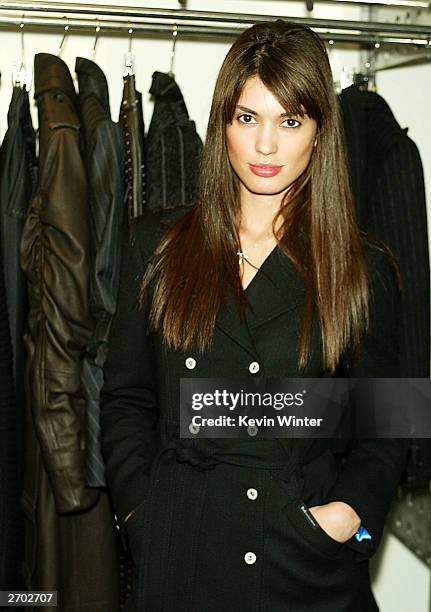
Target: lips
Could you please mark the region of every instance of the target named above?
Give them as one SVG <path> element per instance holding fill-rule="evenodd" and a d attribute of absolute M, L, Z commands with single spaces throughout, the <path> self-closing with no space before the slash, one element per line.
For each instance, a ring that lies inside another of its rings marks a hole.
<path fill-rule="evenodd" d="M 280 166 L 268 164 L 249 164 L 249 168 L 255 175 L 263 177 L 272 177 L 278 174 L 281 170 L 283 166 Z"/>

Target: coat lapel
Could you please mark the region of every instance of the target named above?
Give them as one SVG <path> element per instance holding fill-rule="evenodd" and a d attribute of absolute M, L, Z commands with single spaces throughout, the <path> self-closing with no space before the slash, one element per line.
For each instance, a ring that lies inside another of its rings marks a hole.
<path fill-rule="evenodd" d="M 257 359 L 259 357 L 254 344 L 250 330 L 264 324 L 271 319 L 296 308 L 304 301 L 304 284 L 301 276 L 292 262 L 283 253 L 279 248 L 275 247 L 268 256 L 245 291 L 248 304 L 246 311 L 246 320 L 242 322 L 237 311 L 234 299 L 230 291 L 226 293 L 225 305 L 220 308 L 216 322 L 216 326 L 244 348 Z"/>
<path fill-rule="evenodd" d="M 250 305 L 247 311 L 247 316 L 251 330 L 282 314 L 297 308 L 304 300 L 305 290 L 303 278 L 293 262 L 276 246 L 266 259 L 246 290 L 246 295 Z"/>
<path fill-rule="evenodd" d="M 219 310 L 216 321 L 216 327 L 226 334 L 251 354 L 256 359 L 258 359 L 258 355 L 248 328 L 247 322 L 244 318 L 242 321 L 237 310 L 234 298 L 231 291 L 225 291 L 225 303 Z"/>

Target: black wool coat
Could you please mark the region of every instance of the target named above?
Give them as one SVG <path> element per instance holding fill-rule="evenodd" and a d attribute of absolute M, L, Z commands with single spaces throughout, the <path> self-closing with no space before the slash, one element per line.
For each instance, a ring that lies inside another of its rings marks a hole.
<path fill-rule="evenodd" d="M 167 349 L 159 332 L 148 331 L 149 298 L 141 309 L 136 302 L 139 283 L 152 251 L 173 219 L 167 212 L 147 215 L 138 221 L 124 243 L 118 304 L 112 330 L 101 399 L 102 449 L 105 457 L 107 478 L 119 521 L 125 525 L 136 569 L 133 601 L 129 601 L 129 610 L 158 612 L 369 612 L 378 610 L 370 588 L 368 560 L 378 547 L 387 513 L 405 465 L 406 441 L 394 439 L 335 440 L 330 439 L 232 440 L 231 453 L 207 455 L 208 444 L 201 440 L 191 445 L 179 437 L 179 399 L 180 377 L 254 378 L 257 374 L 262 377 L 298 377 L 297 362 L 304 301 L 304 283 L 293 265 L 276 246 L 245 291 L 253 310 L 247 309 L 247 326 L 240 321 L 230 295 L 218 314 L 213 346 L 202 354 L 197 348 L 186 352 Z M 346 355 L 339 367 L 346 376 L 397 376 L 397 291 L 387 258 L 373 246 L 366 249 L 371 278 L 371 330 L 363 342 L 361 358 L 356 361 Z M 309 523 L 304 507 L 341 500 L 354 507 L 373 540 L 335 542 L 318 524 Z M 312 334 L 311 355 L 304 377 L 325 376 L 318 325 Z"/>

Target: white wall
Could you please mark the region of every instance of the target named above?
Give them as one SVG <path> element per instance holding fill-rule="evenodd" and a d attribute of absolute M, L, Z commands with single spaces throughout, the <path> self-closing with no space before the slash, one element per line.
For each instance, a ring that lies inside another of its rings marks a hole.
<path fill-rule="evenodd" d="M 377 557 L 373 561 L 373 587 L 382 612 L 429 612 L 429 570 L 395 538 L 389 534 L 385 539 Z M 389 71 L 378 74 L 378 90 L 386 99 L 403 127 L 409 127 L 409 134 L 419 147 L 423 159 L 429 203 L 431 199 L 431 126 L 428 109 L 431 90 L 431 65 Z M 187 40 L 181 39 L 181 28 L 176 48 L 175 67 L 176 79 L 182 90 L 190 115 L 196 122 L 199 133 L 204 137 L 214 83 L 219 67 L 231 42 Z M 133 38 L 133 52 L 136 58 L 136 84 L 143 94 L 145 123 L 148 129 L 152 111 L 152 103 L 147 93 L 151 84 L 151 76 L 154 70 L 167 71 L 170 65 L 171 40 L 163 37 L 151 37 L 147 35 Z M 103 26 L 97 47 L 96 60 L 108 78 L 113 119 L 117 119 L 121 98 L 124 55 L 128 47 L 127 36 L 104 36 Z M 254 0 L 189 0 L 188 8 L 198 10 L 213 10 L 244 13 L 263 13 L 284 16 L 307 16 L 303 2 L 262 1 Z M 0 136 L 3 137 L 6 127 L 6 117 L 11 94 L 11 64 L 21 62 L 20 33 L 0 31 L 0 68 L 2 75 L 0 91 Z M 36 52 L 56 53 L 63 33 L 60 27 L 58 33 L 26 33 L 25 38 L 26 61 L 30 65 Z M 73 74 L 75 59 L 78 55 L 91 58 L 94 37 L 72 32 L 68 35 L 62 56 Z M 318 2 L 312 16 L 341 19 L 360 19 L 359 8 Z M 355 49 L 346 50 L 332 47 L 330 53 L 331 64 L 336 78 L 344 65 L 357 69 L 361 69 L 359 52 Z M 148 7 L 178 8 L 178 3 L 170 0 L 144 3 Z M 117 5 L 128 6 L 127 0 L 115 0 Z M 35 125 L 38 119 L 34 105 L 32 109 Z"/>
<path fill-rule="evenodd" d="M 430 612 L 431 608 L 429 590 L 431 583 L 430 569 L 421 561 L 392 534 L 386 533 L 377 553 L 372 559 L 370 569 L 373 591 L 381 612 Z"/>

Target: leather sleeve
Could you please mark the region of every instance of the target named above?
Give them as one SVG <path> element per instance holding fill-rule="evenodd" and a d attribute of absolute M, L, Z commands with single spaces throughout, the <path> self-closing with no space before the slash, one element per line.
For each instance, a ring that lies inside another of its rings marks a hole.
<path fill-rule="evenodd" d="M 82 352 L 91 334 L 93 326 L 88 307 L 89 246 L 86 177 L 79 147 L 79 133 L 76 126 L 60 124 L 43 127 L 49 131 L 49 141 L 43 144 L 43 157 L 36 195 L 31 205 L 22 234 L 21 249 L 21 262 L 28 281 L 30 307 L 25 341 L 28 354 L 29 401 L 35 430 L 41 447 L 44 466 L 48 474 L 58 512 L 63 513 L 86 509 L 97 501 L 100 492 L 86 487 L 85 452 L 86 413 L 80 378 Z"/>
<path fill-rule="evenodd" d="M 369 548 L 372 552 L 376 550 L 381 539 L 386 517 L 405 468 L 408 448 L 411 441 L 403 438 L 396 439 L 373 438 L 375 439 L 358 439 L 350 441 L 350 448 L 344 468 L 325 501 L 344 501 L 353 507 L 372 536 L 372 540 L 365 546 L 361 543 L 358 548 Z M 344 364 L 344 370 L 350 378 L 399 378 L 399 336 L 400 296 L 392 268 L 385 254 L 375 251 L 370 264 L 370 325 L 369 332 L 363 339 L 359 356 L 352 353 L 347 355 Z"/>

